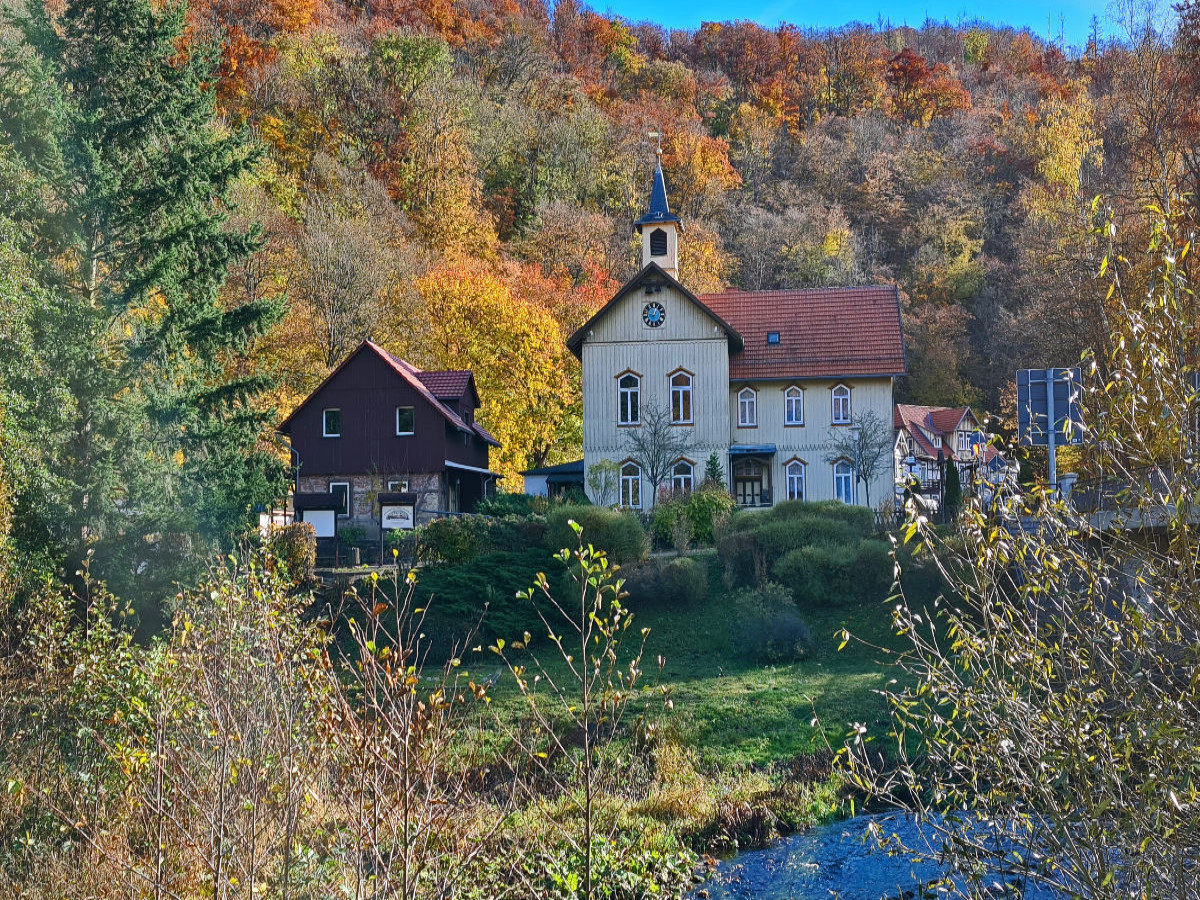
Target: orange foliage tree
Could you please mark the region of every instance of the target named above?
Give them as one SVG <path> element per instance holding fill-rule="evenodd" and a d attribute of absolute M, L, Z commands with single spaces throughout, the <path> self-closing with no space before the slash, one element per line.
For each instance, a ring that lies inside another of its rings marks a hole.
<path fill-rule="evenodd" d="M 576 426 L 566 422 L 574 405 L 561 329 L 551 314 L 541 305 L 515 293 L 504 279 L 481 264 L 462 261 L 433 270 L 416 282 L 428 315 L 426 344 L 416 352 L 431 366 L 472 369 L 482 398 L 479 419 L 502 444 L 490 464 L 505 477 L 505 488 L 520 489 L 520 470 L 545 462 L 553 449 L 569 446 L 563 431 L 577 432 L 572 450 L 581 442 L 581 422 Z"/>
<path fill-rule="evenodd" d="M 950 115 L 957 111 L 970 108 L 970 96 L 945 64 L 929 65 L 925 58 L 909 49 L 905 48 L 890 59 L 885 77 L 890 89 L 890 113 L 896 121 L 916 127 L 928 125 L 935 118 Z"/>

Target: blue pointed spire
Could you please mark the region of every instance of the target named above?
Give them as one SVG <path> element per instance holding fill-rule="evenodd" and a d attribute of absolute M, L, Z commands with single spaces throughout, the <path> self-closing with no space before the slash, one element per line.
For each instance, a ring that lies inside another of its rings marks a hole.
<path fill-rule="evenodd" d="M 642 217 L 635 221 L 634 226 L 640 232 L 644 225 L 667 223 L 676 223 L 682 232 L 682 223 L 680 218 L 670 212 L 667 196 L 665 182 L 660 159 L 655 170 L 649 209 Z"/>

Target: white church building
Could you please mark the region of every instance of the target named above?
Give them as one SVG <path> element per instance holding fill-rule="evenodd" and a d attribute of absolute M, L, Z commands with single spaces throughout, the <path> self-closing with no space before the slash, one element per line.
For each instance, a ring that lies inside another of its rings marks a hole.
<path fill-rule="evenodd" d="M 649 211 L 633 224 L 642 238 L 642 268 L 618 293 L 568 340 L 567 346 L 582 362 L 585 473 L 603 459 L 618 465 L 620 505 L 648 510 L 655 502 L 644 464 L 633 446 L 632 431 L 644 428 L 652 410 L 679 432 L 679 452 L 659 490 L 688 490 L 702 481 L 708 457 L 715 452 L 731 491 L 742 507 L 765 507 L 790 499 L 876 502 L 892 496 L 891 466 L 880 466 L 868 493 L 858 482 L 852 453 L 829 461 L 830 438 L 843 428 L 853 435 L 856 423 L 870 410 L 889 425 L 893 419 L 893 380 L 907 371 L 897 287 L 889 285 L 695 295 L 678 280 L 683 223 L 669 208 L 661 164 L 655 171 Z"/>

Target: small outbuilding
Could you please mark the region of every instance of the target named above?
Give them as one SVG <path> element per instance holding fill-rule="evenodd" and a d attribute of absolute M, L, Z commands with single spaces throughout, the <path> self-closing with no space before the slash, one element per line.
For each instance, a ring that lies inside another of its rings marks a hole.
<path fill-rule="evenodd" d="M 576 461 L 550 466 L 541 467 L 523 471 L 525 490 L 528 495 L 554 498 L 575 492 L 584 493 L 584 461 L 581 459 Z"/>

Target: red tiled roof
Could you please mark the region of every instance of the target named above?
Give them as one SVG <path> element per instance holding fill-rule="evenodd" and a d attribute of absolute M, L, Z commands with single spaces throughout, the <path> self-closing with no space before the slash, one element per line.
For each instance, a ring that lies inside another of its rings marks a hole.
<path fill-rule="evenodd" d="M 757 292 L 731 291 L 702 295 L 697 299 L 732 326 L 744 338 L 744 349 L 730 358 L 730 379 L 795 378 L 854 376 L 894 376 L 906 373 L 905 347 L 902 335 L 898 291 L 893 285 Z M 779 332 L 780 339 L 777 345 L 767 345 L 769 332 Z"/>
<path fill-rule="evenodd" d="M 471 381 L 472 373 L 468 370 L 458 370 L 428 371 L 416 370 L 417 378 L 436 396 L 442 398 L 460 398 L 465 394 Z"/>

